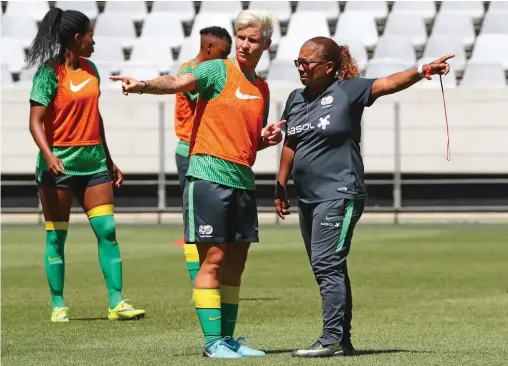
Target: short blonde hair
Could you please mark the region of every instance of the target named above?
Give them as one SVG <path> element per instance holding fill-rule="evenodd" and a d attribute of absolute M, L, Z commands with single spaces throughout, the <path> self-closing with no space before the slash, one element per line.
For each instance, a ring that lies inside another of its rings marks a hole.
<path fill-rule="evenodd" d="M 275 19 L 268 11 L 264 10 L 258 10 L 250 9 L 248 10 L 244 10 L 239 13 L 235 21 L 235 31 L 237 32 L 247 27 L 258 27 L 262 29 L 262 33 L 264 40 L 268 40 L 272 37 Z"/>

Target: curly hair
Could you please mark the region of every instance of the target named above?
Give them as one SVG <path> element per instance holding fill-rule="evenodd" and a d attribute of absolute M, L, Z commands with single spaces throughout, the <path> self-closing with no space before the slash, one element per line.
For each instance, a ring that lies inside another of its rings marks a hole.
<path fill-rule="evenodd" d="M 335 68 L 335 72 L 334 72 L 339 80 L 345 80 L 355 78 L 360 76 L 357 64 L 349 52 L 349 48 L 347 45 L 339 46 L 333 39 L 326 37 L 315 37 L 304 43 L 314 46 L 318 51 L 321 57 L 325 60 L 334 62 Z"/>

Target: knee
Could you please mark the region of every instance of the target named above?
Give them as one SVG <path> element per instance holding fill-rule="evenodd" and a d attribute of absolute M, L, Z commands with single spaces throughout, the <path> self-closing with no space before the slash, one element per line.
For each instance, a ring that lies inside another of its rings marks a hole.
<path fill-rule="evenodd" d="M 113 215 L 109 215 L 107 216 L 101 216 L 90 219 L 90 222 L 98 240 L 101 241 L 103 240 L 111 242 L 116 242 L 116 228 Z"/>

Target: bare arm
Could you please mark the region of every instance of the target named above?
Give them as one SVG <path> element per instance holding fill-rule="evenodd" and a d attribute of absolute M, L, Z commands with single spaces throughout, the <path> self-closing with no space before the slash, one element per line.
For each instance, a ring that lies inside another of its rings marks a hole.
<path fill-rule="evenodd" d="M 29 121 L 29 130 L 35 142 L 47 163 L 49 172 L 54 175 L 64 175 L 64 167 L 62 161 L 54 156 L 47 140 L 43 125 L 43 118 L 46 112 L 47 107 L 41 104 L 35 102 L 31 102 Z"/>
<path fill-rule="evenodd" d="M 285 215 L 290 215 L 289 209 L 291 205 L 287 198 L 287 194 L 286 189 L 289 178 L 293 167 L 295 151 L 293 146 L 287 138 L 284 143 L 281 155 L 280 162 L 279 170 L 277 178 L 276 187 L 275 198 L 274 202 L 276 207 L 276 211 L 278 215 L 281 219 L 285 219 Z"/>
<path fill-rule="evenodd" d="M 105 151 L 108 164 L 112 163 L 112 159 L 111 156 L 107 143 L 106 138 L 104 125 L 103 120 L 101 115 L 99 115 L 100 117 L 100 133 L 103 145 Z"/>
<path fill-rule="evenodd" d="M 375 100 L 380 97 L 386 95 L 393 94 L 408 88 L 424 78 L 419 75 L 417 67 L 409 70 L 393 74 L 386 77 L 375 80 L 372 86 L 371 98 Z M 436 74 L 445 75 L 449 72 L 450 68 L 449 64 L 445 62 L 455 55 L 447 55 L 429 64 L 423 66 L 423 71 L 428 70 L 429 75 L 434 75 Z"/>
<path fill-rule="evenodd" d="M 111 76 L 110 79 L 122 81 L 122 90 L 125 96 L 131 93 L 142 93 L 158 95 L 171 94 L 175 94 L 181 92 L 191 92 L 195 90 L 196 86 L 196 79 L 193 73 L 187 73 L 187 74 L 172 76 L 161 76 L 157 78 L 145 81 L 140 81 L 128 76 Z"/>
<path fill-rule="evenodd" d="M 113 183 L 118 189 L 123 182 L 123 174 L 113 161 L 107 144 L 104 125 L 103 120 L 100 114 L 100 133 L 102 141 L 103 146 L 106 154 L 107 164 L 108 168 L 113 179 Z"/>

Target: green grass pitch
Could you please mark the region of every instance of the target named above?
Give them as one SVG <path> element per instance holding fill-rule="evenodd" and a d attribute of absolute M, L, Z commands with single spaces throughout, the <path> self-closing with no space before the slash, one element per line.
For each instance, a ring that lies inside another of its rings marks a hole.
<path fill-rule="evenodd" d="M 239 321 L 236 336 L 249 336 L 249 344 L 267 351 L 268 357 L 230 361 L 244 365 L 310 364 L 315 365 L 504 365 L 508 362 L 508 227 L 493 225 L 376 226 L 362 225 L 357 226 L 349 261 L 354 300 L 353 341 L 360 354 L 354 357 L 316 360 L 294 359 L 289 353 L 296 348 L 309 345 L 318 337 L 321 326 L 319 293 L 305 254 L 297 226 L 261 227 L 261 243 L 252 246 L 242 288 Z M 65 296 L 71 320 L 68 324 L 51 324 L 50 319 L 50 296 L 44 272 L 44 231 L 42 226 L 3 226 L 2 231 L 2 365 L 170 365 L 224 364 L 224 360 L 205 360 L 201 355 L 202 335 L 191 301 L 190 281 L 185 267 L 182 248 L 173 245 L 183 234 L 180 226 L 119 226 L 118 235 L 124 266 L 124 296 L 148 312 L 144 320 L 132 322 L 107 322 L 107 295 L 97 256 L 95 237 L 88 226 L 71 225 L 66 248 L 67 271 Z"/>

